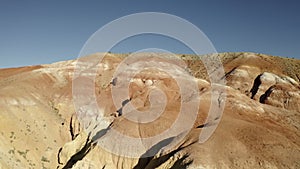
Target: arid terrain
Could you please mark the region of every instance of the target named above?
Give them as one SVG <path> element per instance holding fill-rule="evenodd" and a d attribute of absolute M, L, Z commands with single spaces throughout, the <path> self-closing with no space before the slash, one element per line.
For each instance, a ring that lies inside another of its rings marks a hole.
<path fill-rule="evenodd" d="M 114 169 L 189 168 L 193 169 L 206 168 L 279 168 L 300 169 L 300 60 L 253 53 L 224 53 L 218 54 L 223 64 L 225 73 L 221 79 L 226 81 L 225 89 L 227 94 L 219 98 L 219 102 L 224 102 L 225 107 L 222 115 L 215 119 L 206 121 L 210 107 L 219 106 L 211 101 L 212 97 L 211 82 L 208 74 L 202 62 L 194 55 L 178 55 L 187 66 L 186 72 L 195 77 L 198 91 L 183 92 L 191 99 L 199 101 L 199 109 L 194 118 L 189 112 L 193 110 L 189 101 L 182 101 L 187 96 L 182 96 L 180 92 L 180 84 L 168 74 L 156 69 L 147 69 L 135 73 L 129 83 L 129 87 L 122 87 L 122 77 L 127 77 L 132 68 L 127 62 L 128 70 L 120 72 L 120 78 L 114 78 L 114 74 L 121 62 L 126 58 L 126 54 L 115 54 L 107 53 L 98 65 L 93 65 L 95 72 L 84 72 L 80 78 L 74 78 L 74 72 L 78 67 L 90 67 L 75 60 L 65 61 L 51 64 L 16 68 L 0 69 L 0 169 L 45 168 L 85 168 Z M 192 128 L 183 135 L 174 135 L 161 141 L 161 146 L 134 150 L 134 145 L 128 145 L 127 150 L 123 146 L 126 139 L 113 139 L 112 130 L 134 138 L 147 138 L 161 133 L 172 127 L 180 115 L 183 124 L 190 124 Z M 136 123 L 127 118 L 141 120 L 147 113 L 148 108 L 162 108 L 163 112 L 155 120 L 147 123 Z M 216 130 L 206 142 L 199 144 L 199 135 L 205 128 L 216 125 Z M 84 96 L 92 92 L 95 96 L 98 110 L 91 109 L 93 102 Z M 100 146 L 106 137 L 114 149 L 114 153 Z M 79 93 L 79 98 L 74 102 L 74 83 L 80 84 L 78 90 L 87 92 Z M 137 154 L 144 151 L 144 156 L 136 157 L 131 157 L 119 155 L 131 151 Z M 140 111 L 139 117 L 129 117 L 132 110 L 128 105 L 129 101 L 136 110 Z M 97 60 L 105 54 L 99 54 L 85 56 L 83 60 Z M 128 100 L 124 100 L 123 97 L 113 99 L 112 88 L 117 91 L 117 96 L 127 94 Z M 155 92 L 151 94 L 156 88 L 165 93 L 164 97 Z M 180 113 L 180 107 L 186 104 L 188 108 Z M 186 86 L 190 85 L 183 78 L 179 81 Z M 144 61 L 151 65 L 152 59 Z M 167 105 L 161 105 L 165 98 Z M 93 84 L 93 89 L 88 88 L 89 84 Z M 96 115 L 86 119 L 89 114 Z M 78 101 L 81 106 L 76 108 Z M 175 73 L 177 69 L 170 68 Z M 194 96 L 193 92 L 200 93 Z M 155 59 L 163 65 L 162 61 Z M 150 99 L 155 105 L 150 104 Z"/>

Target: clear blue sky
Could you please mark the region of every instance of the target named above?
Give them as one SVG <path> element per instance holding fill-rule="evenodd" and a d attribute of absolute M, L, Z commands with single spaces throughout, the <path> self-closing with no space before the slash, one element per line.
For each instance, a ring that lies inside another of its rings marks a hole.
<path fill-rule="evenodd" d="M 49 63 L 76 58 L 81 48 L 89 37 L 102 26 L 113 20 L 126 15 L 138 12 L 160 12 L 169 13 L 184 18 L 197 26 L 205 33 L 215 46 L 218 52 L 234 52 L 245 51 L 263 53 L 280 56 L 292 57 L 300 59 L 300 1 L 296 0 L 253 0 L 249 1 L 235 0 L 185 0 L 180 1 L 176 0 L 117 0 L 106 1 L 52 0 L 35 1 L 29 0 L 0 0 L 0 68 Z M 179 53 L 185 53 L 190 52 L 182 45 L 176 42 L 165 43 L 168 38 L 158 38 L 154 36 L 148 36 L 129 39 L 111 51 L 116 52 L 130 52 L 147 47 L 157 47 Z"/>

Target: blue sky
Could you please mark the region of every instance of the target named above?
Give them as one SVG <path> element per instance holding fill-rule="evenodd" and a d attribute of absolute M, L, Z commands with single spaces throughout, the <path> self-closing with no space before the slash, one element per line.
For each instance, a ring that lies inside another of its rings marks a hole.
<path fill-rule="evenodd" d="M 263 53 L 280 56 L 300 58 L 300 1 L 294 0 L 254 0 L 250 1 L 232 0 L 191 0 L 187 1 L 169 0 L 128 0 L 92 1 L 66 0 L 62 1 L 54 0 L 42 1 L 0 0 L 0 68 L 49 63 L 76 58 L 85 42 L 93 33 L 106 24 L 122 16 L 139 12 L 162 12 L 176 15 L 189 21 L 198 27 L 205 33 L 215 46 L 218 52 L 252 52 Z M 133 52 L 145 48 L 160 48 L 178 53 L 189 53 L 188 48 L 176 41 L 163 37 L 148 35 L 149 36 L 134 37 L 123 42 L 111 50 L 114 52 Z"/>

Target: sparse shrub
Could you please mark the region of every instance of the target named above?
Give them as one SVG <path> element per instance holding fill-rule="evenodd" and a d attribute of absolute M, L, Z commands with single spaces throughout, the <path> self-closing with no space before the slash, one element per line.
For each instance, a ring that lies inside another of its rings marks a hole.
<path fill-rule="evenodd" d="M 46 157 L 42 156 L 41 161 L 46 162 L 50 163 L 48 162 L 50 162 Z"/>

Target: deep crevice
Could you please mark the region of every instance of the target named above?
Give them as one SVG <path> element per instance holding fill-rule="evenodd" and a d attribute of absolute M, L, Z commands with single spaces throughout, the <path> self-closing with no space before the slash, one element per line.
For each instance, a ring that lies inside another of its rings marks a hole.
<path fill-rule="evenodd" d="M 116 111 L 118 116 L 121 116 L 123 113 L 123 109 L 127 103 L 128 104 L 131 100 L 131 98 L 127 99 L 122 102 L 122 107 L 120 108 Z"/>
<path fill-rule="evenodd" d="M 73 124 L 72 125 L 73 121 L 73 116 L 72 114 L 69 125 L 69 129 L 72 141 L 73 140 L 75 139 Z"/>
<path fill-rule="evenodd" d="M 216 117 L 213 122 L 208 122 L 200 125 L 195 128 L 202 128 L 214 125 L 215 123 L 214 122 L 220 119 L 220 115 L 219 117 Z"/>
<path fill-rule="evenodd" d="M 86 142 L 83 148 L 75 154 L 68 160 L 66 164 L 62 169 L 68 169 L 73 167 L 77 162 L 81 160 L 89 153 L 91 149 L 93 149 L 96 144 L 91 140 L 90 139 L 90 133 L 88 137 L 87 136 Z"/>
<path fill-rule="evenodd" d="M 255 98 L 254 97 L 257 93 L 259 89 L 259 87 L 261 84 L 262 83 L 260 77 L 261 79 L 262 74 L 261 74 L 257 76 L 254 81 L 252 89 L 250 90 L 251 94 L 251 99 Z"/>
<path fill-rule="evenodd" d="M 300 81 L 300 77 L 297 73 L 296 76 L 298 80 L 299 83 Z"/>
<path fill-rule="evenodd" d="M 209 124 L 207 123 L 203 124 L 202 124 L 196 127 L 197 128 L 203 128 L 207 126 Z"/>
<path fill-rule="evenodd" d="M 231 73 L 237 69 L 237 67 L 235 67 L 228 72 L 221 78 L 222 80 L 231 74 Z"/>
<path fill-rule="evenodd" d="M 98 138 L 99 139 L 107 133 L 111 128 L 113 123 L 111 123 L 108 127 L 99 131 L 93 136 L 91 140 L 92 140 L 93 143 L 97 143 Z"/>
<path fill-rule="evenodd" d="M 110 83 L 111 84 L 114 86 L 116 86 L 117 80 L 116 76 L 115 79 L 114 77 Z"/>
<path fill-rule="evenodd" d="M 79 135 L 80 131 L 80 123 L 78 123 L 77 130 L 77 134 L 76 131 L 76 121 L 74 119 L 75 114 L 74 113 L 71 117 L 69 125 L 69 131 L 71 136 L 71 140 L 73 140 Z"/>
<path fill-rule="evenodd" d="M 57 156 L 58 164 L 62 165 L 63 163 L 60 162 L 60 154 L 62 150 L 62 147 L 61 147 L 58 152 Z"/>
<path fill-rule="evenodd" d="M 172 169 L 185 169 L 194 162 L 192 161 L 194 160 L 190 160 L 186 159 L 189 157 L 189 154 L 185 154 L 182 158 L 178 159 L 171 168 Z"/>
<path fill-rule="evenodd" d="M 265 103 L 265 102 L 269 96 L 270 96 L 272 92 L 274 87 L 272 85 L 262 96 L 261 94 L 260 100 L 259 98 L 260 103 Z"/>
<path fill-rule="evenodd" d="M 157 154 L 161 148 L 162 148 L 169 144 L 173 141 L 174 137 L 172 137 L 161 141 L 155 145 L 153 146 L 142 155 L 139 159 L 138 164 L 132 169 L 137 169 L 146 168 L 146 167 L 150 162 L 151 161 L 154 159 L 154 156 L 148 156 L 151 154 Z"/>
<path fill-rule="evenodd" d="M 109 129 L 111 129 L 112 125 L 112 123 L 105 129 L 103 129 L 99 131 L 92 137 L 90 132 L 86 140 L 84 147 L 79 151 L 73 155 L 71 157 L 67 162 L 65 166 L 61 169 L 66 169 L 71 168 L 79 161 L 83 159 L 96 145 L 97 144 L 97 140 L 106 134 Z M 60 162 L 60 154 L 62 150 L 62 148 L 60 148 L 58 154 L 58 163 L 62 165 L 63 163 Z M 105 167 L 106 166 L 102 167 L 105 168 Z M 76 139 L 76 136 L 75 137 Z"/>
<path fill-rule="evenodd" d="M 155 145 L 153 146 L 140 157 L 138 163 L 133 169 L 142 169 L 140 168 L 146 169 L 150 169 L 155 168 L 163 164 L 164 163 L 178 152 L 182 150 L 184 148 L 182 147 L 181 147 L 165 155 L 155 158 L 155 156 L 152 156 L 148 157 L 148 155 L 152 154 L 156 154 L 164 147 L 168 145 L 172 142 L 175 137 L 171 137 L 161 141 Z M 193 161 L 191 160 L 187 160 L 189 161 L 185 162 L 189 156 L 188 154 L 185 154 L 182 158 L 178 159 L 171 168 L 176 169 L 184 169 L 188 167 Z"/>

